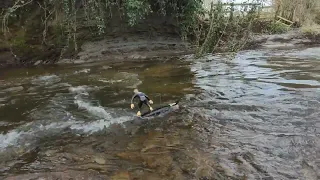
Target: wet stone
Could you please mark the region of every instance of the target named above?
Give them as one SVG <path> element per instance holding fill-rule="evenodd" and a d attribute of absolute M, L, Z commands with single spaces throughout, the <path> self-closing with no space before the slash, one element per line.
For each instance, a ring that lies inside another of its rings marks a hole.
<path fill-rule="evenodd" d="M 102 66 L 102 69 L 106 69 L 105 70 L 113 68 L 110 66 Z"/>
<path fill-rule="evenodd" d="M 34 65 L 36 66 L 40 64 L 41 62 L 41 60 L 39 60 L 35 62 Z"/>
<path fill-rule="evenodd" d="M 58 150 L 49 150 L 44 153 L 44 154 L 49 157 L 58 152 L 56 151 Z"/>
<path fill-rule="evenodd" d="M 85 160 L 84 158 L 75 156 L 74 155 L 73 160 L 76 161 L 81 162 Z"/>
<path fill-rule="evenodd" d="M 95 160 L 93 161 L 101 165 L 106 164 L 106 160 L 102 157 L 97 156 L 93 158 Z"/>

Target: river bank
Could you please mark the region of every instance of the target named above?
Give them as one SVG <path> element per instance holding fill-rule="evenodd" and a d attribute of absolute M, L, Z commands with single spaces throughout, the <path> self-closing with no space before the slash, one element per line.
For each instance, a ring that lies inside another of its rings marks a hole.
<path fill-rule="evenodd" d="M 138 0 L 113 2 L 109 1 L 95 3 L 60 1 L 56 0 L 52 1 L 47 0 L 40 3 L 35 1 L 20 1 L 15 4 L 10 0 L 5 0 L 0 6 L 2 20 L 3 18 L 2 31 L 0 38 L 0 68 L 11 67 L 27 67 L 51 64 L 75 64 L 102 61 L 110 62 L 141 61 L 146 61 L 164 58 L 177 57 L 183 55 L 194 54 L 198 57 L 208 53 L 235 52 L 245 49 L 272 48 L 293 48 L 297 46 L 319 44 L 319 36 L 306 36 L 301 31 L 294 29 L 287 33 L 288 26 L 274 21 L 274 12 L 264 12 L 255 5 L 239 4 L 234 6 L 246 7 L 239 12 L 236 7 L 229 11 L 227 6 L 221 2 L 217 3 L 212 9 L 204 8 L 204 4 L 200 1 L 187 0 L 183 4 L 178 1 L 172 3 L 142 2 Z M 308 31 L 312 33 L 318 26 L 310 26 Z M 263 33 L 278 33 L 287 32 L 283 34 L 271 35 L 266 35 Z M 292 26 L 303 26 L 301 22 Z M 316 25 L 316 19 L 309 19 Z M 25 12 L 22 7 L 27 9 Z"/>
<path fill-rule="evenodd" d="M 150 34 L 124 34 L 120 36 L 113 37 L 111 36 L 101 40 L 83 43 L 81 47 L 81 51 L 73 56 L 75 58 L 64 58 L 57 61 L 51 61 L 50 56 L 42 56 L 43 59 L 34 60 L 33 64 L 27 66 L 36 66 L 50 64 L 74 64 L 98 62 L 105 61 L 111 63 L 119 63 L 127 61 L 132 61 L 137 62 L 161 59 L 176 57 L 183 55 L 195 54 L 196 47 L 189 42 L 183 41 L 177 35 L 165 34 L 150 37 Z M 277 49 L 285 49 L 296 48 L 306 46 L 316 46 L 320 44 L 320 36 L 316 36 L 306 35 L 299 30 L 295 29 L 283 34 L 276 34 L 268 35 L 260 34 L 252 35 L 249 41 L 243 49 L 248 50 L 253 50 L 262 48 Z M 11 67 L 19 67 L 19 64 L 15 64 L 16 62 L 12 53 L 7 49 L 2 49 L 2 52 L 0 49 L 0 68 Z"/>
<path fill-rule="evenodd" d="M 177 37 L 164 37 L 149 39 L 140 36 L 134 36 L 130 37 L 126 37 L 113 39 L 106 39 L 101 41 L 85 43 L 82 47 L 82 51 L 78 53 L 76 59 L 65 59 L 58 62 L 58 64 L 73 63 L 77 64 L 80 63 L 89 63 L 99 61 L 107 61 L 111 63 L 117 62 L 117 63 L 125 61 L 144 61 L 169 58 L 185 55 L 195 54 L 196 48 L 191 43 L 183 41 Z M 271 49 L 286 49 L 310 46 L 316 46 L 320 44 L 320 37 L 310 36 L 304 34 L 297 29 L 281 34 L 263 35 L 253 35 L 244 48 L 246 50 L 253 50 L 262 48 Z"/>
<path fill-rule="evenodd" d="M 260 48 L 273 49 L 286 49 L 303 47 L 314 46 L 318 46 L 320 43 L 320 35 L 309 35 L 302 32 L 301 31 L 301 30 L 297 28 L 298 29 L 294 29 L 282 34 L 277 34 L 265 35 L 263 34 L 253 35 L 250 41 L 247 45 L 247 49 L 256 49 Z"/>

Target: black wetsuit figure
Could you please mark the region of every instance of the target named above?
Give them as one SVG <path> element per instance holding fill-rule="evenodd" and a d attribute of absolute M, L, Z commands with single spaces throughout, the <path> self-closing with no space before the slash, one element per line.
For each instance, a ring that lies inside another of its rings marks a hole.
<path fill-rule="evenodd" d="M 151 107 L 149 103 L 150 99 L 147 95 L 142 92 L 137 92 L 139 93 L 134 94 L 131 100 L 131 104 L 133 104 L 133 100 L 136 98 L 139 98 L 139 104 L 138 102 L 139 111 L 141 111 L 141 108 L 143 104 L 147 105 L 150 109 Z"/>

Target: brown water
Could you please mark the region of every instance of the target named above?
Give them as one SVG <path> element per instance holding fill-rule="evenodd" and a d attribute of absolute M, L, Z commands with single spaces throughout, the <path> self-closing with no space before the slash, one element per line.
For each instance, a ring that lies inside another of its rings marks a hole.
<path fill-rule="evenodd" d="M 227 55 L 208 56 L 197 61 L 190 57 L 186 58 L 145 63 L 122 63 L 110 65 L 103 63 L 7 70 L 0 72 L 0 177 L 10 179 L 71 179 L 151 179 L 319 179 L 320 127 L 320 48 L 311 48 L 286 51 L 250 51 L 242 52 L 231 58 Z M 154 101 L 154 107 L 181 99 L 180 109 L 165 116 L 149 120 L 141 120 L 134 117 L 136 110 L 130 110 L 130 100 L 134 86 L 148 94 Z"/>

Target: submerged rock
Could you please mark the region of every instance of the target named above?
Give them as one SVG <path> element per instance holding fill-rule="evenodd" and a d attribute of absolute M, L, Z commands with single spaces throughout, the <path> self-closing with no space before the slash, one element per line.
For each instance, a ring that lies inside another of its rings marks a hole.
<path fill-rule="evenodd" d="M 109 66 L 102 66 L 102 69 L 107 70 L 107 69 L 111 69 L 113 67 Z"/>
<path fill-rule="evenodd" d="M 49 157 L 58 152 L 57 150 L 47 150 L 44 154 Z"/>
<path fill-rule="evenodd" d="M 124 86 L 128 88 L 135 88 L 142 83 L 140 79 L 139 81 L 138 75 L 136 74 L 124 72 L 119 72 L 114 75 L 113 80 L 120 82 L 120 86 Z"/>
<path fill-rule="evenodd" d="M 93 157 L 94 161 L 95 162 L 101 165 L 106 164 L 106 160 L 102 157 L 97 156 Z"/>
<path fill-rule="evenodd" d="M 33 64 L 36 66 L 40 64 L 41 64 L 42 61 L 40 60 L 37 61 Z"/>

